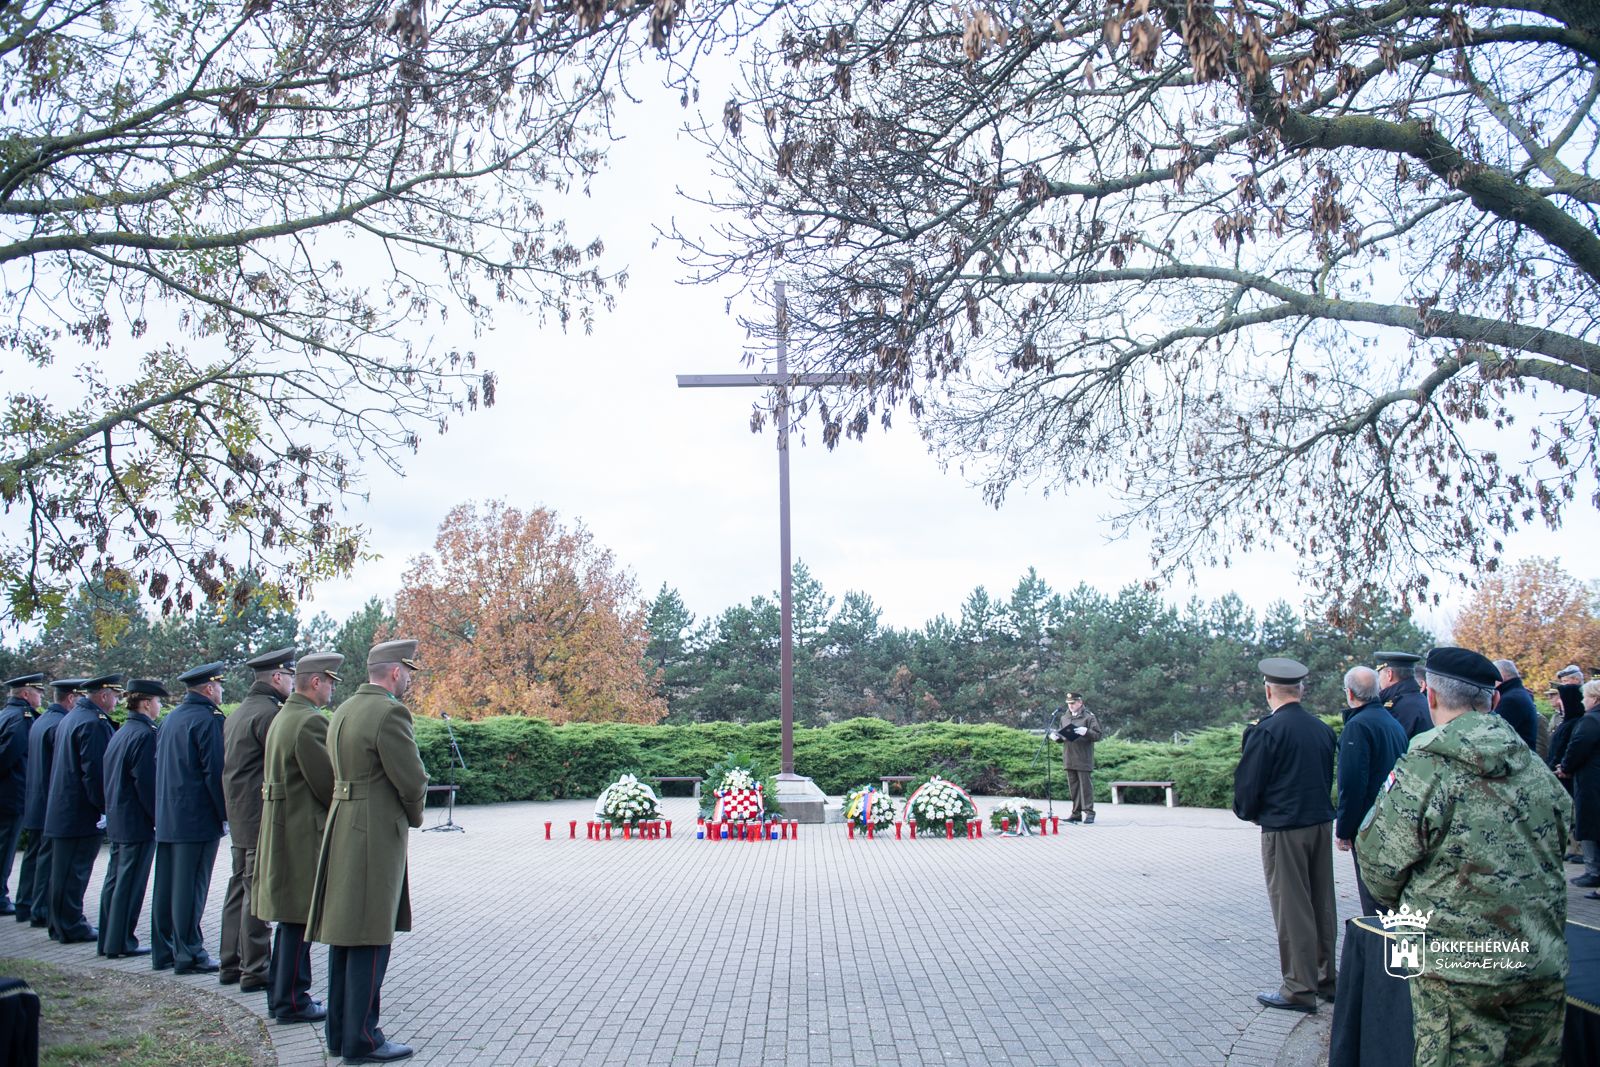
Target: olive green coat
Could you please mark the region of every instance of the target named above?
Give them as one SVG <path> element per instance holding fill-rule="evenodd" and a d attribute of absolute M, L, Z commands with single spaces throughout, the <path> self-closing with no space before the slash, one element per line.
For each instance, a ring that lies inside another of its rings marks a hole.
<path fill-rule="evenodd" d="M 261 790 L 261 824 L 252 889 L 251 912 L 260 919 L 304 925 L 308 916 L 320 847 L 333 791 L 334 775 L 327 749 L 328 719 L 302 695 L 292 694 L 272 721 L 266 734 L 264 780 Z"/>
<path fill-rule="evenodd" d="M 308 939 L 338 947 L 392 944 L 393 932 L 411 930 L 407 861 L 408 828 L 421 826 L 428 779 L 416 746 L 410 711 L 382 687 L 365 683 L 334 712 L 328 734 L 328 749 L 336 781 L 316 867 L 307 932 Z"/>

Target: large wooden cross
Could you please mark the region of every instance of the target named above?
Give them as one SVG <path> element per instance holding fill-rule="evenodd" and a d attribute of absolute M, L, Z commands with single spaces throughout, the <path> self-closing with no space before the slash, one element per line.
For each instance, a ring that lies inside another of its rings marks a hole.
<path fill-rule="evenodd" d="M 678 386 L 684 388 L 709 387 L 761 387 L 776 390 L 775 415 L 779 464 L 780 578 L 781 633 L 780 641 L 781 777 L 795 778 L 793 748 L 793 625 L 788 430 L 788 392 L 789 388 L 841 385 L 847 384 L 846 376 L 829 374 L 789 374 L 787 368 L 787 308 L 784 282 L 775 284 L 777 336 L 776 373 L 721 374 L 715 375 L 677 375 Z"/>

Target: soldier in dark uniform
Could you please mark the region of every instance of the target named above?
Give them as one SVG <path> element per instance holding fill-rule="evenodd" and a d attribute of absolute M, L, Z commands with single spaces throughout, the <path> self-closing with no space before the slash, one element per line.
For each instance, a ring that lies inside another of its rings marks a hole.
<path fill-rule="evenodd" d="M 51 774 L 53 770 L 56 731 L 68 712 L 67 706 L 81 684 L 82 679 L 58 679 L 53 685 L 57 699 L 34 721 L 29 731 L 26 793 L 23 826 L 30 838 L 24 856 L 19 893 L 28 905 L 28 921 L 33 927 L 47 928 L 51 846 L 44 834 Z M 18 921 L 22 921 L 22 907 L 18 907 Z"/>
<path fill-rule="evenodd" d="M 395 1061 L 413 1055 L 411 1047 L 388 1040 L 379 1025 L 380 994 L 395 932 L 411 930 L 406 826 L 420 827 L 428 779 L 417 750 L 410 712 L 401 701 L 416 670 L 416 641 L 400 640 L 375 645 L 368 655 L 368 681 L 337 709 L 329 726 L 329 754 L 335 777 L 333 797 L 319 854 L 307 923 L 307 937 L 329 946 L 329 983 L 326 1034 L 330 1051 L 352 1063 Z"/>
<path fill-rule="evenodd" d="M 245 698 L 224 723 L 223 791 L 230 833 L 231 873 L 223 906 L 219 979 L 222 984 L 238 983 L 244 992 L 268 989 L 270 932 L 266 923 L 251 913 L 250 902 L 261 816 L 264 749 L 266 732 L 290 691 L 293 677 L 295 648 L 289 647 L 258 655 L 244 664 L 254 672 L 253 684 Z"/>
<path fill-rule="evenodd" d="M 209 663 L 179 676 L 188 691 L 168 715 L 157 734 L 156 870 L 152 907 L 152 967 L 157 970 L 173 968 L 176 974 L 215 973 L 220 967 L 204 949 L 200 923 L 226 818 L 222 784 L 224 714 L 220 711 L 225 663 Z"/>
<path fill-rule="evenodd" d="M 111 674 L 83 681 L 83 692 L 57 730 L 49 798 L 44 831 L 51 844 L 49 915 L 50 936 L 64 944 L 97 941 L 98 934 L 83 914 L 83 899 L 102 843 L 105 811 L 103 757 L 115 728 L 108 714 L 123 694 L 123 675 Z"/>
<path fill-rule="evenodd" d="M 1428 709 L 1427 699 L 1416 679 L 1416 665 L 1421 662 L 1422 656 L 1405 652 L 1378 651 L 1374 654 L 1381 690 L 1379 696 L 1384 705 L 1403 728 L 1408 740 L 1431 728 L 1433 724 Z"/>
<path fill-rule="evenodd" d="M 1390 771 L 1409 743 L 1405 730 L 1381 702 L 1378 673 L 1369 668 L 1359 665 L 1346 672 L 1343 685 L 1348 708 L 1339 742 L 1338 773 L 1338 802 L 1335 817 L 1335 840 L 1339 851 L 1352 851 L 1356 833 Z M 1365 916 L 1377 915 L 1377 903 L 1366 887 L 1357 860 L 1356 869 L 1358 893 Z"/>
<path fill-rule="evenodd" d="M 108 835 L 112 849 L 101 897 L 99 950 L 109 958 L 149 955 L 152 948 L 139 946 L 135 932 L 145 897 L 155 852 L 156 766 L 156 722 L 163 701 L 171 695 L 157 680 L 135 679 L 127 687 L 128 718 L 107 747 L 104 764 Z"/>
<path fill-rule="evenodd" d="M 11 696 L 0 712 L 0 915 L 12 915 L 20 911 L 25 919 L 29 910 L 29 893 L 25 886 L 31 889 L 31 869 L 25 862 L 14 905 L 9 887 L 15 851 L 21 834 L 26 796 L 27 754 L 30 729 L 43 696 L 43 675 L 36 673 L 13 678 L 4 683 L 10 690 Z"/>
<path fill-rule="evenodd" d="M 295 670 L 294 689 L 266 733 L 261 823 L 251 904 L 253 912 L 263 920 L 276 923 L 270 967 L 269 1012 L 280 1022 L 319 1021 L 327 1017 L 325 1008 L 310 997 L 311 955 L 305 932 L 318 856 L 335 779 L 327 748 L 328 718 L 319 711 L 330 703 L 344 657 L 337 653 L 319 653 L 299 658 Z"/>
<path fill-rule="evenodd" d="M 1331 825 L 1334 813 L 1331 801 L 1335 744 L 1334 731 L 1300 704 L 1308 668 L 1292 659 L 1274 657 L 1260 661 L 1271 714 L 1247 732 L 1235 778 L 1234 814 L 1261 827 L 1263 865 L 1279 943 L 1282 983 L 1278 991 L 1257 993 L 1257 1000 L 1266 1006 L 1311 1013 L 1317 1011 L 1317 996 L 1333 997 L 1335 989 L 1335 943 L 1337 922 L 1332 863 Z"/>

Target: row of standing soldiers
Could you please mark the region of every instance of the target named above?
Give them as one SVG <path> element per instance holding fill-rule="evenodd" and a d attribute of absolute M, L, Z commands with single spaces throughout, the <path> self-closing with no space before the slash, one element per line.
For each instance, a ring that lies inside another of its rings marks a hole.
<path fill-rule="evenodd" d="M 331 652 L 296 658 L 291 647 L 247 659 L 254 683 L 231 716 L 221 712 L 225 663 L 204 664 L 178 677 L 186 693 L 157 725 L 168 692 L 161 682 L 115 675 L 54 681 L 56 701 L 39 713 L 46 687 L 42 673 L 7 680 L 11 698 L 0 712 L 0 912 L 42 928 L 61 943 L 93 942 L 106 958 L 150 955 L 154 970 L 219 974 L 221 982 L 267 993 L 269 1014 L 280 1022 L 325 1021 L 329 1050 L 350 1063 L 383 1062 L 410 1056 L 412 1049 L 386 1039 L 378 1025 L 379 994 L 395 930 L 410 930 L 406 828 L 421 825 L 427 782 L 403 698 L 418 667 L 414 640 L 376 644 L 367 656 L 368 683 L 326 717 L 344 657 Z M 207 953 L 199 926 L 222 837 L 230 837 L 231 873 L 223 910 L 220 959 Z M 83 898 L 104 836 L 112 843 L 96 929 L 83 914 Z M 312 940 L 329 945 L 329 994 L 326 1008 L 310 996 Z M 153 864 L 149 946 L 141 946 L 135 934 Z M 13 859 L 22 832 L 28 834 L 14 902 L 9 891 Z M 124 697 L 129 714 L 119 730 L 109 714 Z"/>

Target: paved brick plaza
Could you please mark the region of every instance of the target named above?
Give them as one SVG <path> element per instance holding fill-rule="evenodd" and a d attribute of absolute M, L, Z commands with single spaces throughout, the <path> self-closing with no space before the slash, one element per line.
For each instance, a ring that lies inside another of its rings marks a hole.
<path fill-rule="evenodd" d="M 466 833 L 412 833 L 411 872 L 416 932 L 399 935 L 384 992 L 383 1021 L 390 1037 L 416 1046 L 416 1063 L 554 1065 L 1272 1063 L 1301 1015 L 1261 1010 L 1252 994 L 1276 986 L 1277 954 L 1261 874 L 1257 830 L 1220 810 L 1101 805 L 1097 825 L 1045 839 L 962 841 L 848 840 L 843 825 L 803 827 L 799 842 L 709 844 L 693 841 L 694 802 L 669 798 L 674 841 L 589 843 L 582 836 L 591 803 L 514 804 L 457 810 Z M 146 960 L 98 961 L 90 945 L 57 946 L 32 928 L 0 920 L 0 954 L 145 973 Z M 323 1064 L 321 1027 L 270 1025 L 282 1064 Z M 214 952 L 227 859 L 223 848 L 203 929 Z M 264 997 L 195 976 L 169 979 L 220 992 L 263 1013 Z M 1336 862 L 1341 917 L 1357 912 L 1349 857 Z M 104 852 L 85 905 L 94 916 Z M 545 819 L 555 821 L 559 840 L 543 841 Z M 565 839 L 567 819 L 579 819 L 577 842 Z M 324 953 L 314 954 L 321 998 Z"/>

